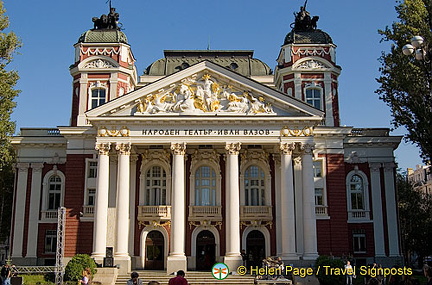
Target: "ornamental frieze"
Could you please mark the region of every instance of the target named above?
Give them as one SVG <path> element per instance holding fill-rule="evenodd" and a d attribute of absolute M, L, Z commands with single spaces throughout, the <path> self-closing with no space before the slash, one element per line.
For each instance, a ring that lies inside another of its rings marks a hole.
<path fill-rule="evenodd" d="M 85 66 L 85 68 L 93 69 L 100 68 L 114 68 L 114 67 L 110 62 L 100 59 L 89 62 Z"/>
<path fill-rule="evenodd" d="M 168 90 L 161 89 L 156 93 L 147 95 L 137 100 L 135 115 L 142 115 L 162 113 L 173 113 L 193 115 L 194 114 L 212 113 L 237 114 L 251 115 L 260 114 L 275 114 L 272 107 L 271 103 L 267 102 L 264 97 L 255 95 L 249 91 L 243 91 L 235 90 L 232 86 L 228 85 L 220 86 L 219 83 L 208 74 L 204 74 L 201 78 L 191 77 L 183 80 L 177 84 L 173 84 L 169 86 Z"/>
<path fill-rule="evenodd" d="M 290 136 L 297 137 L 306 136 L 312 136 L 313 134 L 313 127 L 305 127 L 301 129 L 299 128 L 290 128 L 286 126 L 282 128 L 280 134 L 285 137 Z"/>
<path fill-rule="evenodd" d="M 126 126 L 122 126 L 122 127 L 118 129 L 115 127 L 108 128 L 106 127 L 100 127 L 98 130 L 98 136 L 103 137 L 126 137 L 130 136 L 130 132 L 129 130 Z"/>

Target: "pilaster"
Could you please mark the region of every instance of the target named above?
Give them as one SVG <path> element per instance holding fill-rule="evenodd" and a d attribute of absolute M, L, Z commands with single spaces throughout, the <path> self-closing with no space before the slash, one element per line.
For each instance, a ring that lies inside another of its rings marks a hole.
<path fill-rule="evenodd" d="M 381 186 L 380 173 L 381 163 L 370 163 L 369 165 L 370 169 L 371 183 L 372 200 L 373 222 L 374 233 L 375 255 L 377 257 L 385 257 L 384 229 L 383 218 L 382 204 L 381 191 Z"/>
<path fill-rule="evenodd" d="M 385 193 L 387 224 L 388 237 L 389 247 L 389 257 L 400 257 L 399 244 L 399 239 L 398 222 L 397 215 L 395 191 L 395 179 L 394 172 L 396 164 L 392 162 L 384 163 L 384 177 Z"/>
<path fill-rule="evenodd" d="M 23 241 L 24 225 L 25 211 L 21 209 L 25 209 L 27 186 L 28 173 L 29 163 L 17 163 L 18 174 L 17 181 L 15 200 L 15 213 L 13 233 L 13 243 L 11 255 L 12 258 L 16 257 L 18 258 L 23 257 Z"/>

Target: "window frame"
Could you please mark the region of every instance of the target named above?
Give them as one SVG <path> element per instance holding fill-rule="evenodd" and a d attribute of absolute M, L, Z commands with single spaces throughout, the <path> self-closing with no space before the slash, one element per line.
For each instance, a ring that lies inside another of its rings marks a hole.
<path fill-rule="evenodd" d="M 65 206 L 64 205 L 64 198 L 65 180 L 65 176 L 60 170 L 54 169 L 46 173 L 43 179 L 43 194 L 42 205 L 41 210 L 45 212 L 57 212 L 58 209 L 49 209 L 50 184 L 50 178 L 54 176 L 58 176 L 61 180 L 60 185 L 60 198 L 59 207 Z"/>
<path fill-rule="evenodd" d="M 347 202 L 348 220 L 354 221 L 365 220 L 370 220 L 370 216 L 369 214 L 370 210 L 369 199 L 369 183 L 367 175 L 361 171 L 356 169 L 349 172 L 346 176 L 346 192 Z M 351 178 L 356 175 L 359 176 L 362 180 L 363 205 L 364 203 L 363 209 L 353 209 L 352 207 Z"/>

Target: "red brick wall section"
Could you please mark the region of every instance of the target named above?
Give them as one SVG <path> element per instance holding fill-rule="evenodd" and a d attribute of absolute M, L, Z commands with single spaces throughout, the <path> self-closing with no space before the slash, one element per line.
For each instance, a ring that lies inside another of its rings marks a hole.
<path fill-rule="evenodd" d="M 326 222 L 320 221 L 317 223 L 318 249 L 319 254 L 329 254 L 331 253 L 336 256 L 340 256 L 348 251 L 349 247 L 347 239 L 348 234 L 347 221 L 347 204 L 345 184 L 345 177 L 344 154 L 326 154 L 326 174 L 328 210 L 330 220 Z"/>
<path fill-rule="evenodd" d="M 85 163 L 85 158 L 92 158 L 92 155 L 85 155 L 81 154 L 77 155 L 72 155 L 67 155 L 66 172 L 66 178 L 64 204 L 67 209 L 65 248 L 65 256 L 70 257 L 76 254 L 81 253 L 91 254 L 93 237 L 93 223 L 89 222 L 79 222 L 80 214 L 84 201 Z"/>
<path fill-rule="evenodd" d="M 46 231 L 49 230 L 57 230 L 57 224 L 49 223 L 42 223 L 44 224 L 39 224 L 38 232 L 37 251 L 37 256 L 40 258 L 55 258 L 55 253 L 51 253 L 49 254 L 45 253 L 45 239 Z"/>

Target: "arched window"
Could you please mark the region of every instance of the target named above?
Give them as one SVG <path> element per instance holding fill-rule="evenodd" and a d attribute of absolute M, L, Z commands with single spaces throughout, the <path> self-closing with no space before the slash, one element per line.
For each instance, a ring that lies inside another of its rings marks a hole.
<path fill-rule="evenodd" d="M 101 105 L 105 103 L 106 101 L 106 89 L 104 88 L 95 88 L 91 90 L 91 107 L 92 109 Z"/>
<path fill-rule="evenodd" d="M 367 176 L 363 172 L 358 170 L 354 170 L 349 173 L 346 178 L 347 196 L 347 206 L 349 214 L 348 216 L 349 220 L 360 220 L 358 219 L 368 220 L 370 219 L 369 214 L 368 191 L 368 187 Z"/>
<path fill-rule="evenodd" d="M 153 166 L 148 170 L 146 174 L 145 195 L 145 205 L 152 206 L 167 205 L 167 199 L 166 188 L 167 182 L 166 171 L 162 167 L 158 166 Z"/>
<path fill-rule="evenodd" d="M 305 90 L 305 101 L 309 104 L 318 109 L 322 109 L 321 102 L 321 89 L 315 88 L 309 88 Z"/>
<path fill-rule="evenodd" d="M 362 177 L 358 175 L 352 175 L 349 183 L 349 187 L 351 202 L 351 209 L 354 210 L 363 210 L 365 209 L 364 200 L 364 186 Z"/>
<path fill-rule="evenodd" d="M 265 175 L 263 170 L 259 166 L 253 165 L 247 168 L 244 175 L 244 180 L 245 202 L 245 206 L 265 206 Z"/>
<path fill-rule="evenodd" d="M 195 175 L 195 206 L 216 206 L 216 173 L 212 167 L 208 166 L 201 166 L 196 170 Z"/>
<path fill-rule="evenodd" d="M 57 210 L 61 205 L 62 180 L 59 175 L 52 175 L 48 180 L 48 192 L 47 199 L 48 197 L 47 210 Z"/>

